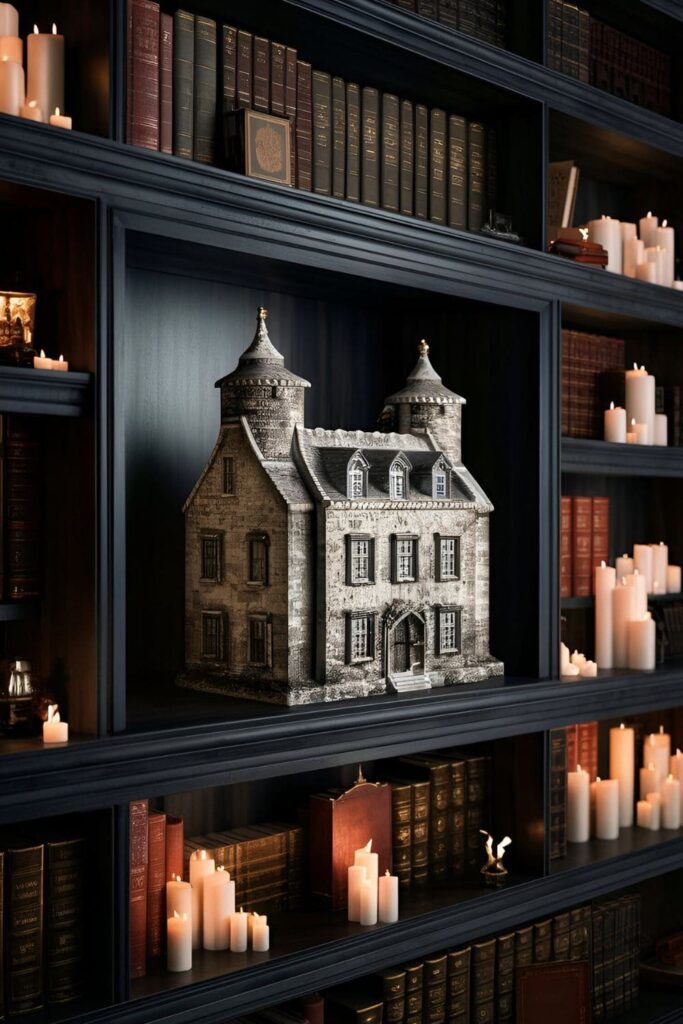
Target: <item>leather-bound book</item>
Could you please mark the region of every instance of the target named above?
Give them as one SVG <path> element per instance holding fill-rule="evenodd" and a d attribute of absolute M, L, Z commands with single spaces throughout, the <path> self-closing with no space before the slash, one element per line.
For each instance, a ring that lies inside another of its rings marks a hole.
<path fill-rule="evenodd" d="M 497 1024 L 507 1024 L 514 1019 L 515 1002 L 514 998 L 515 982 L 515 932 L 496 937 L 496 982 L 495 986 L 496 1020 Z"/>
<path fill-rule="evenodd" d="M 427 755 L 416 755 L 400 759 L 401 770 L 422 781 L 428 781 L 430 786 L 429 857 L 430 879 L 443 882 L 450 875 L 450 816 L 451 792 L 450 761 L 444 757 L 431 757 Z"/>
<path fill-rule="evenodd" d="M 428 18 L 435 21 L 437 17 L 437 0 L 417 0 L 417 13 L 424 17 Z"/>
<path fill-rule="evenodd" d="M 313 150 L 312 105 L 312 68 L 309 62 L 297 60 L 297 104 L 295 134 L 296 138 L 296 154 L 297 188 L 308 191 L 312 191 L 312 154 Z"/>
<path fill-rule="evenodd" d="M 552 919 L 548 919 L 543 921 L 534 923 L 533 928 L 533 949 L 534 963 L 544 963 L 550 961 L 552 954 Z"/>
<path fill-rule="evenodd" d="M 50 841 L 45 846 L 45 985 L 47 1002 L 51 1004 L 67 1003 L 75 1000 L 83 994 L 86 973 L 84 968 L 86 895 L 85 873 L 86 869 L 85 842 L 81 837 Z"/>
<path fill-rule="evenodd" d="M 361 121 L 361 200 L 363 204 L 375 207 L 379 207 L 379 159 L 378 155 L 379 139 L 379 95 L 377 89 L 365 86 L 362 90 Z"/>
<path fill-rule="evenodd" d="M 5 485 L 4 508 L 7 572 L 7 593 L 10 599 L 16 601 L 39 596 L 41 589 L 41 509 L 40 476 L 41 472 L 40 449 L 40 423 L 33 417 L 9 415 L 5 419 Z"/>
<path fill-rule="evenodd" d="M 155 150 L 159 150 L 160 119 L 159 88 L 160 13 L 159 3 L 149 0 L 128 0 L 127 15 L 127 143 Z"/>
<path fill-rule="evenodd" d="M 382 99 L 381 138 L 381 204 L 384 209 L 397 212 L 399 207 L 400 173 L 399 122 L 399 98 L 393 94 L 383 93 Z"/>
<path fill-rule="evenodd" d="M 447 124 L 445 111 L 435 108 L 430 111 L 430 145 L 429 168 L 429 217 L 432 222 L 445 225 L 447 221 L 446 204 Z"/>
<path fill-rule="evenodd" d="M 322 995 L 318 993 L 313 994 L 303 997 L 301 1001 L 301 1005 L 304 1019 L 310 1024 L 325 1024 L 325 1001 Z"/>
<path fill-rule="evenodd" d="M 331 77 L 328 73 L 314 69 L 312 73 L 313 144 L 313 192 L 330 196 L 332 188 L 332 108 Z"/>
<path fill-rule="evenodd" d="M 485 191 L 484 220 L 487 221 L 489 211 L 498 211 L 498 134 L 496 129 L 488 127 L 485 130 Z"/>
<path fill-rule="evenodd" d="M 533 926 L 530 925 L 515 931 L 515 963 L 516 969 L 533 963 Z"/>
<path fill-rule="evenodd" d="M 161 14 L 160 21 L 160 151 L 169 154 L 173 152 L 173 19 L 171 15 Z"/>
<path fill-rule="evenodd" d="M 593 1017 L 594 1021 L 601 1021 L 606 1019 L 605 1004 L 604 965 L 604 924 L 606 912 L 601 906 L 595 905 L 592 910 L 592 918 L 591 927 L 592 931 L 591 954 Z"/>
<path fill-rule="evenodd" d="M 285 116 L 289 119 L 291 127 L 291 177 L 292 185 L 296 188 L 296 125 L 297 103 L 297 49 L 290 47 L 285 47 Z"/>
<path fill-rule="evenodd" d="M 609 565 L 609 515 L 610 501 L 609 497 L 593 497 L 592 502 L 592 562 L 593 568 L 600 566 L 602 561 Z M 592 587 L 593 593 L 595 588 L 595 576 L 593 572 L 592 577 Z"/>
<path fill-rule="evenodd" d="M 270 42 L 270 113 L 279 116 L 285 116 L 285 82 L 286 60 L 286 47 L 282 43 Z"/>
<path fill-rule="evenodd" d="M 308 801 L 309 823 L 309 877 L 311 893 L 317 900 L 332 910 L 341 910 L 347 907 L 347 875 L 349 865 L 354 864 L 354 854 L 372 839 L 372 850 L 379 854 L 379 875 L 392 868 L 392 788 L 384 783 L 370 783 L 361 778 L 350 789 L 338 792 L 330 791 L 312 795 Z"/>
<path fill-rule="evenodd" d="M 494 1024 L 495 1018 L 495 968 L 496 938 L 484 942 L 472 944 L 472 1019 L 479 1024 Z"/>
<path fill-rule="evenodd" d="M 394 874 L 399 878 L 399 887 L 405 889 L 410 887 L 412 879 L 412 845 L 413 793 L 410 781 L 389 780 L 392 791 L 392 846 L 393 868 Z"/>
<path fill-rule="evenodd" d="M 467 123 L 464 118 L 458 115 L 450 115 L 448 121 L 448 226 L 463 230 L 467 229 Z"/>
<path fill-rule="evenodd" d="M 589 774 L 591 781 L 595 781 L 598 771 L 598 722 L 590 722 L 580 723 L 577 727 L 577 761 Z"/>
<path fill-rule="evenodd" d="M 129 964 L 131 979 L 142 977 L 146 974 L 147 891 L 148 847 L 148 800 L 139 800 L 130 802 L 129 809 Z"/>
<path fill-rule="evenodd" d="M 458 29 L 458 0 L 438 0 L 438 20 L 443 24 L 450 28 L 454 29 Z"/>
<path fill-rule="evenodd" d="M 570 959 L 570 916 L 569 912 L 564 912 L 554 916 L 552 923 L 552 961 L 562 961 Z"/>
<path fill-rule="evenodd" d="M 555 1024 L 590 1024 L 591 1016 L 589 973 L 587 963 L 571 962 L 524 967 L 517 972 L 516 990 L 517 1024 L 546 1024 L 551 1021 Z"/>
<path fill-rule="evenodd" d="M 5 853 L 4 864 L 7 877 L 6 948 L 6 971 L 5 975 L 6 1009 L 9 1016 L 24 1014 L 43 1007 L 43 909 L 44 887 L 44 848 L 42 844 L 32 845 L 20 840 L 8 847 Z"/>
<path fill-rule="evenodd" d="M 177 10 L 174 15 L 173 54 L 173 155 L 192 160 L 194 148 L 194 49 L 195 22 L 194 15 L 184 10 Z"/>
<path fill-rule="evenodd" d="M 406 970 L 399 967 L 380 972 L 378 978 L 381 985 L 383 998 L 383 1024 L 403 1024 L 406 1016 Z"/>
<path fill-rule="evenodd" d="M 403 966 L 406 973 L 406 1024 L 422 1024 L 424 973 L 424 964 L 420 962 L 414 962 Z"/>
<path fill-rule="evenodd" d="M 560 547 L 560 597 L 572 597 L 572 499 L 568 496 L 562 496 L 561 502 Z"/>
<path fill-rule="evenodd" d="M 209 165 L 215 163 L 217 116 L 217 27 L 215 21 L 198 15 L 195 19 L 194 84 L 194 133 L 193 156 L 195 160 Z"/>
<path fill-rule="evenodd" d="M 255 35 L 253 41 L 253 109 L 263 112 L 268 113 L 270 105 L 270 43 L 268 39 Z"/>
<path fill-rule="evenodd" d="M 592 562 L 592 497 L 574 497 L 572 503 L 572 544 L 573 566 L 573 591 L 575 596 L 589 596 L 592 592 L 593 567 Z"/>
<path fill-rule="evenodd" d="M 397 6 L 403 9 L 413 12 L 417 12 L 417 0 L 397 0 Z"/>
<path fill-rule="evenodd" d="M 360 87 L 354 83 L 347 83 L 346 88 L 347 131 L 346 146 L 346 173 L 345 182 L 347 199 L 356 202 L 360 202 L 360 192 L 361 110 Z"/>
<path fill-rule="evenodd" d="M 184 845 L 184 822 L 182 817 L 177 817 L 166 814 L 165 844 L 165 883 L 175 876 L 183 877 L 184 865 L 183 849 Z"/>
<path fill-rule="evenodd" d="M 428 883 L 430 871 L 429 863 L 430 859 L 430 829 L 431 825 L 430 816 L 431 789 L 430 782 L 424 781 L 413 782 L 412 855 L 412 883 L 414 887 L 422 887 Z"/>
<path fill-rule="evenodd" d="M 549 0 L 548 13 L 548 49 L 547 58 L 549 67 L 558 71 L 562 71 L 562 54 L 561 50 L 562 38 L 562 0 Z"/>
<path fill-rule="evenodd" d="M 486 827 L 490 819 L 491 785 L 491 757 L 484 755 L 466 757 L 467 774 L 466 807 L 466 867 L 474 873 L 480 870 L 482 856 L 482 842 L 481 829 Z"/>
<path fill-rule="evenodd" d="M 563 3 L 562 8 L 562 55 L 563 73 L 579 79 L 579 10 L 576 5 L 569 3 Z"/>
<path fill-rule="evenodd" d="M 450 952 L 448 954 L 447 1012 L 446 1017 L 449 1024 L 470 1024 L 470 1000 L 471 946 L 467 948 Z"/>
<path fill-rule="evenodd" d="M 446 953 L 438 956 L 425 958 L 424 963 L 423 986 L 423 1024 L 444 1024 L 446 1018 L 448 962 Z"/>
<path fill-rule="evenodd" d="M 570 943 L 569 956 L 571 960 L 590 960 L 591 951 L 592 914 L 590 904 L 583 907 L 575 908 L 570 911 Z"/>
<path fill-rule="evenodd" d="M 415 145 L 414 109 L 412 102 L 403 99 L 400 104 L 400 127 L 399 131 L 400 149 L 400 165 L 399 169 L 400 191 L 400 212 L 411 217 L 414 213 Z"/>
<path fill-rule="evenodd" d="M 567 767 L 567 737 L 565 728 L 559 728 L 550 731 L 550 776 L 549 785 L 550 807 L 550 860 L 558 859 L 564 857 L 567 851 L 566 828 L 566 809 L 567 795 L 566 791 Z"/>
<path fill-rule="evenodd" d="M 588 83 L 590 79 L 590 14 L 586 11 L 579 8 L 579 50 L 578 54 L 579 72 L 578 78 L 582 81 Z"/>
<path fill-rule="evenodd" d="M 616 937 L 615 928 L 615 909 L 612 901 L 602 901 L 603 915 L 602 946 L 603 995 L 604 1003 L 605 1019 L 610 1020 L 615 1016 L 615 941 Z"/>
<path fill-rule="evenodd" d="M 485 169 L 484 146 L 484 126 L 477 122 L 470 122 L 468 129 L 468 214 L 467 226 L 470 231 L 480 231 L 484 222 L 484 202 L 486 174 Z"/>
<path fill-rule="evenodd" d="M 151 810 L 148 815 L 148 860 L 147 883 L 147 960 L 149 966 L 159 966 L 163 951 L 166 922 L 165 906 L 166 880 L 166 814 Z"/>
<path fill-rule="evenodd" d="M 429 134 L 429 110 L 421 104 L 416 104 L 415 109 L 415 216 L 420 219 L 427 219 L 429 214 L 429 155 L 430 151 Z"/>
<path fill-rule="evenodd" d="M 464 759 L 460 758 L 450 763 L 451 788 L 450 836 L 451 872 L 456 877 L 460 877 L 465 873 L 467 861 L 467 764 Z"/>
<path fill-rule="evenodd" d="M 323 993 L 325 1000 L 325 1018 L 326 1024 L 382 1024 L 383 1018 L 383 1003 L 380 995 L 377 991 L 377 986 L 371 983 L 358 981 L 351 984 L 340 986 L 327 990 Z"/>
<path fill-rule="evenodd" d="M 237 104 L 239 108 L 252 108 L 253 104 L 253 34 L 243 30 L 238 30 L 237 39 Z"/>
<path fill-rule="evenodd" d="M 332 194 L 338 198 L 345 198 L 346 190 L 345 180 L 346 168 L 346 86 L 344 81 L 336 75 L 332 81 Z"/>
<path fill-rule="evenodd" d="M 223 113 L 233 112 L 237 107 L 237 30 L 235 26 L 222 25 L 222 77 L 221 84 L 222 106 Z"/>

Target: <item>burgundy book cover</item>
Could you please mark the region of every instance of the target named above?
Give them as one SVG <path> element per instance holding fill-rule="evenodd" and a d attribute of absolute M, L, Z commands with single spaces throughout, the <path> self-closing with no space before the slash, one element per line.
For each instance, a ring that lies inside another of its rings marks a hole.
<path fill-rule="evenodd" d="M 593 574 L 592 557 L 592 497 L 574 497 L 572 508 L 572 545 L 573 567 L 573 588 L 574 596 L 589 596 L 592 592 L 592 578 Z"/>
<path fill-rule="evenodd" d="M 312 894 L 331 910 L 343 910 L 347 905 L 347 868 L 354 863 L 354 853 L 372 840 L 372 851 L 379 854 L 379 874 L 383 875 L 392 865 L 392 787 L 385 783 L 370 783 L 362 779 L 347 791 L 332 790 L 309 797 L 309 875 Z"/>
<path fill-rule="evenodd" d="M 162 957 L 166 918 L 165 912 L 166 860 L 166 814 L 152 810 L 148 816 L 148 859 L 147 882 L 147 954 L 149 965 L 158 965 Z"/>
<path fill-rule="evenodd" d="M 166 845 L 165 852 L 166 857 L 165 876 L 165 883 L 175 876 L 183 877 L 184 851 L 184 821 L 182 817 L 166 815 L 166 836 L 165 841 Z"/>
<path fill-rule="evenodd" d="M 592 782 L 596 779 L 598 768 L 598 723 L 595 721 L 566 727 L 567 747 L 567 771 L 575 772 L 578 764 L 589 773 Z"/>
<path fill-rule="evenodd" d="M 572 597 L 572 498 L 564 495 L 561 499 L 560 559 L 560 597 Z"/>
<path fill-rule="evenodd" d="M 160 150 L 165 153 L 172 153 L 173 115 L 172 61 L 173 51 L 173 19 L 171 15 L 161 14 L 160 27 Z"/>
<path fill-rule="evenodd" d="M 592 551 L 593 567 L 599 566 L 602 560 L 609 565 L 609 497 L 593 497 L 592 545 Z M 595 580 L 593 573 L 593 593 Z"/>
<path fill-rule="evenodd" d="M 589 965 L 585 960 L 559 963 L 546 963 L 518 968 L 516 975 L 516 990 L 517 1024 L 546 1024 L 551 1021 L 555 1024 L 591 1024 L 591 997 L 589 981 Z"/>
<path fill-rule="evenodd" d="M 131 978 L 143 977 L 146 973 L 147 890 L 148 848 L 148 800 L 132 801 L 129 806 L 129 969 Z"/>
<path fill-rule="evenodd" d="M 153 0 L 128 0 L 127 27 L 127 141 L 131 144 L 155 150 L 159 150 L 160 118 L 159 87 L 160 18 L 160 6 Z"/>

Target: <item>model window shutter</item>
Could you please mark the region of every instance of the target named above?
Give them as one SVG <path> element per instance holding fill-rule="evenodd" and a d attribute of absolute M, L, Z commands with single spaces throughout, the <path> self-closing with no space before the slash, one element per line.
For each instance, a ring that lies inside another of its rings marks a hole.
<path fill-rule="evenodd" d="M 392 534 L 390 538 L 390 568 L 391 582 L 395 584 L 397 581 L 397 538 L 395 534 Z"/>
<path fill-rule="evenodd" d="M 345 551 L 346 565 L 345 569 L 346 585 L 349 586 L 353 584 L 352 571 L 352 539 L 350 535 L 345 535 Z"/>
<path fill-rule="evenodd" d="M 376 614 L 371 614 L 368 618 L 368 649 L 367 653 L 370 658 L 375 659 L 376 627 Z"/>
<path fill-rule="evenodd" d="M 348 612 L 345 617 L 345 661 L 347 665 L 352 664 L 352 639 L 351 635 L 352 623 L 352 615 Z"/>
<path fill-rule="evenodd" d="M 455 609 L 455 644 L 458 654 L 462 654 L 462 608 Z"/>
<path fill-rule="evenodd" d="M 434 625 L 435 653 L 437 657 L 441 654 L 441 637 L 440 633 L 441 617 L 441 606 L 434 606 Z"/>
<path fill-rule="evenodd" d="M 441 582 L 441 537 L 440 533 L 434 533 L 434 550 L 435 568 L 434 577 L 436 582 Z"/>
<path fill-rule="evenodd" d="M 461 538 L 456 536 L 455 541 L 455 574 L 458 580 L 461 578 Z"/>
<path fill-rule="evenodd" d="M 419 566 L 419 538 L 415 537 L 412 542 L 413 544 L 414 566 L 414 579 L 416 582 L 419 578 L 420 567 Z"/>
<path fill-rule="evenodd" d="M 375 539 L 371 538 L 368 542 L 368 562 L 369 568 L 368 572 L 369 580 L 374 584 L 376 579 L 375 560 Z"/>

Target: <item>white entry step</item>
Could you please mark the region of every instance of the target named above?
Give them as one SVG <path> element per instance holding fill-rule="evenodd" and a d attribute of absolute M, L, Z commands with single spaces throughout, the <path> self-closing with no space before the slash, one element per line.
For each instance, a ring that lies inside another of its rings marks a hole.
<path fill-rule="evenodd" d="M 395 673 L 391 674 L 390 681 L 397 692 L 402 692 L 431 689 L 431 682 L 428 674 L 415 674 L 409 670 L 405 672 Z"/>

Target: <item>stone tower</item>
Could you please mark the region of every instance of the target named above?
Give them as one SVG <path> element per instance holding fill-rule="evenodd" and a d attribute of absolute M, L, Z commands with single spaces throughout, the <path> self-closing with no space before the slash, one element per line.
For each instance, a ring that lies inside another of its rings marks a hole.
<path fill-rule="evenodd" d="M 390 428 L 400 433 L 419 434 L 429 430 L 437 446 L 456 464 L 461 464 L 461 408 L 465 403 L 465 399 L 446 388 L 430 362 L 428 344 L 423 339 L 418 347 L 419 355 L 417 363 L 402 389 L 386 399 L 382 421 L 392 424 Z"/>
<path fill-rule="evenodd" d="M 221 420 L 224 424 L 243 416 L 248 420 L 249 426 L 265 460 L 284 460 L 290 457 L 292 439 L 295 426 L 304 424 L 304 402 L 305 390 L 311 384 L 285 368 L 284 359 L 271 342 L 266 325 L 267 310 L 259 306 L 256 333 L 251 344 L 241 356 L 236 369 L 215 383 L 221 390 Z"/>

